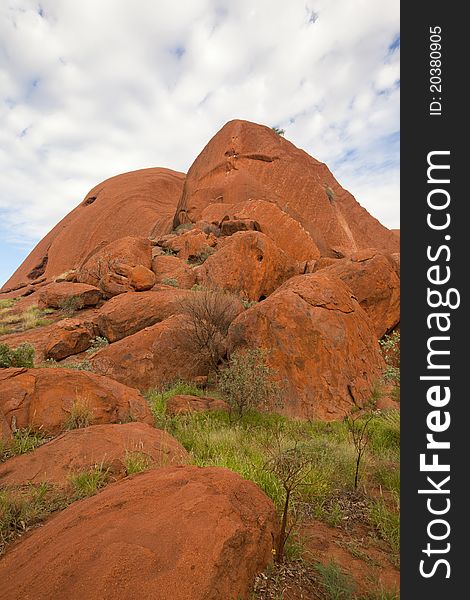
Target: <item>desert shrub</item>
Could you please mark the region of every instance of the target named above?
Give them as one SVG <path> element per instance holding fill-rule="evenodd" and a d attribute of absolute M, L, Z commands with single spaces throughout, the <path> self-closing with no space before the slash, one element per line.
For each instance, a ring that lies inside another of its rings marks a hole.
<path fill-rule="evenodd" d="M 258 301 L 256 300 L 251 300 L 244 298 L 241 299 L 242 304 L 245 309 L 248 309 L 258 304 Z"/>
<path fill-rule="evenodd" d="M 0 310 L 3 310 L 11 308 L 17 300 L 18 299 L 12 298 L 8 298 L 10 299 L 1 299 L 0 302 Z"/>
<path fill-rule="evenodd" d="M 211 255 L 215 253 L 215 249 L 209 246 L 206 246 L 189 259 L 189 263 L 195 265 L 200 265 L 204 263 Z"/>
<path fill-rule="evenodd" d="M 285 130 L 275 126 L 271 127 L 271 129 L 278 135 L 283 137 L 285 134 Z"/>
<path fill-rule="evenodd" d="M 75 499 L 85 498 L 96 494 L 98 490 L 106 484 L 109 477 L 109 469 L 105 468 L 103 463 L 101 463 L 81 472 L 70 475 L 69 482 L 74 492 Z"/>
<path fill-rule="evenodd" d="M 380 348 L 386 364 L 386 368 L 384 374 L 384 380 L 393 383 L 398 389 L 397 395 L 399 400 L 400 374 L 400 331 L 394 331 L 389 335 L 385 335 L 383 339 L 379 340 Z"/>
<path fill-rule="evenodd" d="M 267 364 L 266 357 L 267 351 L 257 348 L 241 350 L 234 352 L 225 368 L 220 371 L 218 378 L 218 386 L 222 394 L 227 401 L 231 409 L 237 413 L 238 417 L 242 417 L 245 412 L 250 409 L 266 407 L 270 399 L 274 399 L 277 389 L 272 379 L 273 371 Z"/>
<path fill-rule="evenodd" d="M 373 413 L 368 415 L 360 416 L 349 415 L 345 417 L 345 422 L 349 431 L 350 437 L 355 449 L 356 460 L 355 461 L 354 489 L 357 489 L 359 479 L 361 462 L 370 440 L 367 430 L 373 417 Z"/>
<path fill-rule="evenodd" d="M 161 281 L 162 284 L 167 285 L 174 287 L 179 287 L 179 284 L 177 279 L 175 278 L 171 278 L 165 277 L 167 278 L 163 278 Z"/>
<path fill-rule="evenodd" d="M 109 341 L 106 337 L 98 336 L 97 336 L 91 340 L 91 346 L 85 351 L 90 354 L 91 354 L 109 345 Z"/>
<path fill-rule="evenodd" d="M 35 351 L 33 346 L 28 343 L 23 343 L 15 349 L 12 349 L 5 344 L 0 344 L 0 368 L 17 367 L 34 368 L 34 361 Z"/>
<path fill-rule="evenodd" d="M 84 308 L 84 303 L 83 298 L 78 296 L 74 295 L 65 298 L 61 300 L 59 304 L 59 308 L 67 315 L 73 315 L 75 312 Z"/>
<path fill-rule="evenodd" d="M 67 429 L 75 429 L 88 427 L 92 423 L 93 417 L 93 413 L 89 406 L 87 402 L 82 399 L 76 399 L 72 405 L 68 416 L 63 426 Z"/>
<path fill-rule="evenodd" d="M 186 315 L 188 319 L 186 331 L 187 337 L 187 343 L 193 351 L 197 362 L 202 366 L 214 371 L 218 371 L 221 359 L 225 353 L 225 346 L 224 341 L 231 323 L 239 312 L 239 302 L 237 296 L 217 290 L 207 290 L 195 293 L 180 300 L 180 306 L 182 313 Z"/>
<path fill-rule="evenodd" d="M 315 566 L 315 570 L 317 571 L 319 579 L 319 583 L 328 600 L 353 600 L 355 589 L 355 583 L 351 576 L 343 571 L 334 561 L 330 561 L 326 566 L 318 562 Z"/>

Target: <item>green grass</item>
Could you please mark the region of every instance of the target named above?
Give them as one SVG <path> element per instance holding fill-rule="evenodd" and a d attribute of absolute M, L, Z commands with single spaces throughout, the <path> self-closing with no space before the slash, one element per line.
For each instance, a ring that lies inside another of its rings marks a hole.
<path fill-rule="evenodd" d="M 12 457 L 32 451 L 49 440 L 44 433 L 28 428 L 18 429 L 13 435 L 13 438 L 9 441 L 4 441 L 0 440 L 0 463 Z"/>
<path fill-rule="evenodd" d="M 351 600 L 354 598 L 355 584 L 351 576 L 343 571 L 334 561 L 330 561 L 326 566 L 320 563 L 315 564 L 315 569 L 318 575 L 318 582 L 328 600 Z"/>
<path fill-rule="evenodd" d="M 8 299 L 1 302 L 8 304 L 0 309 L 0 335 L 2 335 L 24 331 L 49 324 L 50 320 L 43 318 L 52 311 L 39 309 L 36 305 L 31 306 L 21 313 L 17 312 L 12 312 L 11 309 L 13 306 Z"/>
<path fill-rule="evenodd" d="M 384 539 L 389 545 L 394 554 L 398 554 L 400 547 L 400 516 L 398 510 L 391 510 L 390 508 L 383 499 L 379 499 L 372 502 L 370 506 L 369 517 L 370 523 L 376 530 L 382 539 Z"/>
<path fill-rule="evenodd" d="M 18 299 L 14 298 L 11 298 L 7 299 L 1 299 L 0 302 L 0 311 L 13 307 L 15 303 Z"/>
<path fill-rule="evenodd" d="M 176 395 L 183 395 L 204 396 L 205 392 L 195 384 L 179 380 L 172 384 L 161 389 L 153 389 L 147 390 L 144 394 L 155 420 L 155 427 L 165 427 L 168 420 L 166 414 L 166 404 L 169 398 Z"/>
<path fill-rule="evenodd" d="M 179 285 L 178 280 L 174 278 L 170 278 L 166 277 L 161 280 L 162 285 L 166 285 L 174 287 L 179 287 Z"/>
<path fill-rule="evenodd" d="M 137 473 L 142 472 L 149 469 L 153 465 L 148 455 L 140 451 L 126 451 L 123 462 L 126 470 L 126 474 L 129 475 Z"/>
<path fill-rule="evenodd" d="M 68 416 L 64 424 L 65 429 L 72 429 L 83 428 L 87 427 L 92 424 L 93 418 L 93 414 L 87 403 L 83 400 L 77 399 L 73 404 L 71 408 Z"/>
<path fill-rule="evenodd" d="M 97 493 L 99 489 L 105 486 L 109 478 L 109 470 L 101 463 L 81 472 L 70 475 L 69 481 L 73 490 L 75 499 L 79 499 L 91 496 Z"/>

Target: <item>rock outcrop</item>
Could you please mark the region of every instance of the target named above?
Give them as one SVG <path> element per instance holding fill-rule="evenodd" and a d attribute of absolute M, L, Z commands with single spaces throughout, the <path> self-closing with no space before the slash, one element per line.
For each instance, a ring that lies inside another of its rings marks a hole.
<path fill-rule="evenodd" d="M 236 600 L 247 597 L 254 576 L 265 568 L 272 558 L 272 549 L 278 533 L 277 516 L 273 504 L 258 487 L 225 468 L 168 467 L 149 471 L 110 485 L 96 496 L 74 504 L 47 522 L 11 548 L 0 563 L 1 600 L 10 600 L 30 597 L 33 590 L 35 600 L 48 600 L 59 595 L 70 600 L 115 600 L 151 598 L 157 600 Z"/>
<path fill-rule="evenodd" d="M 150 168 L 115 176 L 95 186 L 78 206 L 56 225 L 46 237 L 42 239 L 3 287 L 2 291 L 14 288 L 22 289 L 43 276 L 49 279 L 81 266 L 97 249 L 126 236 L 158 237 L 171 231 L 173 215 L 181 193 L 185 174 L 162 168 Z"/>
<path fill-rule="evenodd" d="M 0 369 L 0 411 L 11 430 L 29 428 L 53 435 L 60 433 L 64 428 L 78 426 L 73 422 L 74 418 L 91 424 L 117 423 L 135 420 L 153 424 L 153 419 L 146 401 L 137 391 L 110 379 L 88 372 L 57 368 L 40 368 L 34 369 L 16 368 Z"/>
<path fill-rule="evenodd" d="M 60 283 L 52 283 L 46 286 L 39 294 L 38 306 L 48 308 L 72 308 L 75 310 L 86 307 L 95 306 L 102 300 L 102 294 L 100 290 L 93 286 L 80 283 L 62 282 Z"/>
<path fill-rule="evenodd" d="M 181 444 L 165 431 L 158 430 L 145 423 L 132 422 L 124 424 L 112 424 L 96 425 L 68 431 L 56 438 L 37 448 L 32 452 L 14 457 L 0 465 L 0 486 L 14 486 L 47 482 L 62 485 L 66 485 L 71 474 L 85 471 L 98 465 L 107 470 L 113 480 L 127 476 L 126 461 L 137 456 L 151 468 L 185 464 L 190 461 L 190 457 Z"/>
<path fill-rule="evenodd" d="M 169 397 L 166 407 L 167 414 L 172 415 L 194 413 L 192 412 L 214 411 L 221 410 L 228 411 L 228 404 L 224 401 L 218 398 L 195 396 L 182 394 Z"/>
<path fill-rule="evenodd" d="M 370 399 L 374 385 L 379 378 L 384 365 L 372 323 L 347 286 L 339 280 L 319 272 L 292 278 L 267 299 L 247 310 L 234 320 L 230 328 L 228 340 L 229 351 L 241 350 L 245 347 L 259 347 L 268 350 L 268 362 L 275 372 L 284 411 L 290 415 L 304 418 L 329 420 L 342 417 L 355 406 L 361 407 Z"/>

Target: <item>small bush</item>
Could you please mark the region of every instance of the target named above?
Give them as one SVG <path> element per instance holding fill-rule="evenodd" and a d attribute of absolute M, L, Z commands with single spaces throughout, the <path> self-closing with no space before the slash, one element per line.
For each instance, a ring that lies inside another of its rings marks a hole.
<path fill-rule="evenodd" d="M 15 349 L 12 349 L 5 344 L 0 344 L 0 368 L 18 367 L 33 368 L 34 366 L 34 361 L 35 351 L 33 346 L 28 343 L 23 343 Z"/>
<path fill-rule="evenodd" d="M 174 287 L 179 287 L 179 284 L 177 279 L 173 278 L 163 278 L 161 281 L 162 284 L 167 285 Z"/>
<path fill-rule="evenodd" d="M 78 296 L 74 295 L 65 298 L 60 301 L 59 307 L 66 315 L 70 316 L 74 314 L 75 312 L 84 308 L 84 302 L 82 298 Z"/>
<path fill-rule="evenodd" d="M 189 259 L 190 264 L 196 265 L 200 265 L 204 263 L 211 255 L 215 253 L 215 249 L 211 247 L 207 246 L 201 250 L 195 255 Z"/>
<path fill-rule="evenodd" d="M 248 309 L 258 304 L 258 301 L 256 300 L 251 300 L 244 298 L 241 301 L 244 308 L 247 309 Z"/>
<path fill-rule="evenodd" d="M 88 497 L 96 494 L 98 490 L 106 484 L 109 477 L 109 469 L 105 469 L 103 463 L 95 465 L 89 469 L 81 472 L 70 475 L 69 481 L 74 491 L 75 498 L 78 499 Z"/>
<path fill-rule="evenodd" d="M 259 348 L 233 352 L 228 364 L 219 374 L 218 385 L 221 392 L 231 408 L 241 417 L 249 409 L 266 407 L 269 400 L 274 398 L 276 391 L 276 387 L 272 380 L 273 371 L 268 366 L 266 360 L 266 351 Z"/>
<path fill-rule="evenodd" d="M 105 347 L 109 345 L 109 340 L 105 337 L 100 336 L 96 336 L 96 337 L 92 339 L 90 348 L 89 348 L 85 351 L 89 354 L 92 354 Z"/>
<path fill-rule="evenodd" d="M 328 600 L 353 600 L 355 589 L 355 584 L 351 576 L 343 571 L 334 561 L 330 561 L 326 566 L 318 562 L 315 567 L 319 577 L 319 582 Z"/>
<path fill-rule="evenodd" d="M 126 470 L 126 474 L 129 475 L 136 473 L 143 472 L 151 467 L 151 461 L 148 455 L 141 451 L 126 451 L 124 459 L 124 465 Z"/>
<path fill-rule="evenodd" d="M 70 410 L 69 415 L 64 424 L 66 429 L 75 429 L 88 427 L 92 422 L 93 418 L 93 414 L 91 410 L 86 402 L 80 399 L 75 400 Z"/>
<path fill-rule="evenodd" d="M 326 194 L 330 202 L 334 202 L 335 198 L 335 195 L 331 187 L 329 186 L 328 185 L 325 189 Z"/>
<path fill-rule="evenodd" d="M 278 135 L 283 137 L 285 134 L 285 130 L 275 126 L 271 127 L 271 129 Z"/>
<path fill-rule="evenodd" d="M 29 427 L 27 428 L 19 429 L 13 433 L 12 439 L 6 442 L 0 441 L 0 463 L 12 457 L 32 451 L 39 446 L 48 441 L 48 439 L 43 432 L 33 430 L 33 429 Z"/>

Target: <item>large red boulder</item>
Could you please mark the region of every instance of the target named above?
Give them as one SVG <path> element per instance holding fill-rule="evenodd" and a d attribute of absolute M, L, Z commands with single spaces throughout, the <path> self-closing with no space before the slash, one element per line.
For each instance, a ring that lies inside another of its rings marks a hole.
<path fill-rule="evenodd" d="M 102 465 L 115 479 L 126 475 L 126 459 L 139 458 L 147 463 L 148 468 L 184 464 L 190 461 L 189 455 L 179 442 L 166 432 L 155 428 L 145 423 L 132 422 L 124 424 L 112 424 L 96 425 L 68 431 L 31 452 L 12 458 L 0 465 L 0 486 L 8 486 L 25 485 L 30 483 L 37 484 L 45 481 L 62 485 L 66 484 L 71 474 L 87 470 L 97 465 Z"/>
<path fill-rule="evenodd" d="M 355 252 L 350 258 L 339 260 L 323 270 L 323 274 L 337 277 L 350 287 L 354 295 L 373 323 L 375 330 L 378 339 L 395 328 L 400 321 L 400 280 L 397 274 L 397 265 L 392 257 L 372 249 Z"/>
<path fill-rule="evenodd" d="M 194 349 L 188 343 L 187 329 L 188 325 L 187 319 L 184 315 L 176 314 L 154 325 L 145 328 L 98 351 L 90 360 L 94 371 L 112 378 L 127 385 L 143 390 L 164 385 L 179 379 L 189 379 L 194 375 L 203 375 L 198 370 L 198 358 Z"/>
<path fill-rule="evenodd" d="M 162 168 L 150 168 L 123 174 L 113 177 L 97 185 L 85 196 L 84 200 L 45 236 L 1 289 L 13 288 L 21 284 L 25 286 L 44 275 L 50 279 L 82 265 L 99 248 L 123 237 L 128 236 L 158 237 L 171 231 L 174 212 L 181 194 L 185 174 Z"/>
<path fill-rule="evenodd" d="M 174 284 L 176 281 L 176 287 L 190 289 L 196 282 L 196 275 L 189 265 L 183 260 L 178 257 L 166 255 L 156 255 L 152 260 L 152 269 L 156 276 L 156 284 L 169 284 Z"/>
<path fill-rule="evenodd" d="M 373 247 L 391 252 L 398 251 L 399 241 L 395 234 L 383 226 L 357 203 L 353 196 L 339 185 L 325 164 L 316 160 L 268 127 L 241 120 L 234 120 L 229 122 L 211 139 L 192 165 L 186 178 L 182 196 L 177 208 L 174 224 L 199 221 L 205 208 L 212 203 L 221 203 L 233 204 L 255 198 L 267 200 L 276 203 L 280 209 L 299 222 L 310 235 L 322 254 L 334 256 L 337 250 L 346 255 L 360 248 Z"/>
<path fill-rule="evenodd" d="M 0 563 L 0 600 L 26 599 L 45 600 L 59 597 L 71 600 L 128 600 L 132 599 L 177 600 L 230 600 L 247 599 L 254 577 L 269 564 L 278 530 L 278 522 L 274 505 L 257 486 L 225 468 L 165 467 L 137 475 L 110 485 L 94 497 L 75 503 L 12 546 Z"/>
<path fill-rule="evenodd" d="M 93 286 L 80 283 L 63 282 L 59 283 L 52 283 L 43 288 L 40 292 L 38 304 L 40 307 L 55 308 L 67 308 L 67 304 L 71 309 L 77 309 L 92 306 L 96 306 L 102 299 L 102 294 L 100 290 Z"/>
<path fill-rule="evenodd" d="M 298 221 L 282 210 L 273 202 L 257 199 L 231 205 L 222 203 L 211 204 L 202 211 L 202 220 L 208 222 L 219 225 L 223 235 L 227 233 L 226 223 L 233 223 L 233 228 L 237 222 L 242 224 L 249 220 L 258 224 L 258 229 L 272 239 L 280 249 L 296 260 L 301 261 L 315 260 L 320 257 L 320 253 L 310 234 L 306 231 Z"/>
<path fill-rule="evenodd" d="M 299 272 L 298 263 L 281 250 L 269 237 L 262 233 L 253 231 L 248 231 L 237 233 L 226 239 L 217 252 L 208 258 L 197 270 L 198 281 L 204 286 L 212 288 L 220 288 L 240 295 L 249 300 L 258 300 L 269 295 L 286 280 Z"/>
<path fill-rule="evenodd" d="M 135 420 L 153 424 L 153 419 L 149 408 L 145 400 L 138 391 L 102 376 L 88 372 L 58 368 L 40 368 L 34 369 L 16 368 L 0 369 L 0 410 L 11 430 L 29 427 L 54 436 L 67 426 L 72 416 L 79 414 L 87 418 L 90 424 L 117 423 Z"/>
<path fill-rule="evenodd" d="M 170 288 L 157 291 L 131 292 L 117 296 L 109 300 L 99 311 L 96 320 L 101 336 L 106 337 L 109 342 L 115 342 L 123 338 L 134 334 L 143 329 L 166 319 L 172 315 L 181 311 L 181 300 L 188 295 L 189 291 Z"/>
<path fill-rule="evenodd" d="M 338 279 L 318 273 L 293 277 L 267 299 L 238 316 L 231 325 L 228 338 L 229 353 L 248 347 L 266 349 L 269 353 L 267 359 L 279 384 L 279 394 L 287 414 L 298 417 L 314 419 L 327 419 L 341 418 L 355 406 L 363 406 L 371 397 L 374 386 L 381 374 L 384 365 L 372 324 L 348 287 Z"/>
<path fill-rule="evenodd" d="M 97 336 L 99 331 L 95 323 L 94 318 L 90 319 L 82 318 L 68 318 L 60 321 L 50 328 L 48 332 L 44 332 L 44 340 L 42 346 L 42 350 L 43 358 L 59 361 L 70 356 L 81 353 L 91 347 L 93 339 Z"/>

